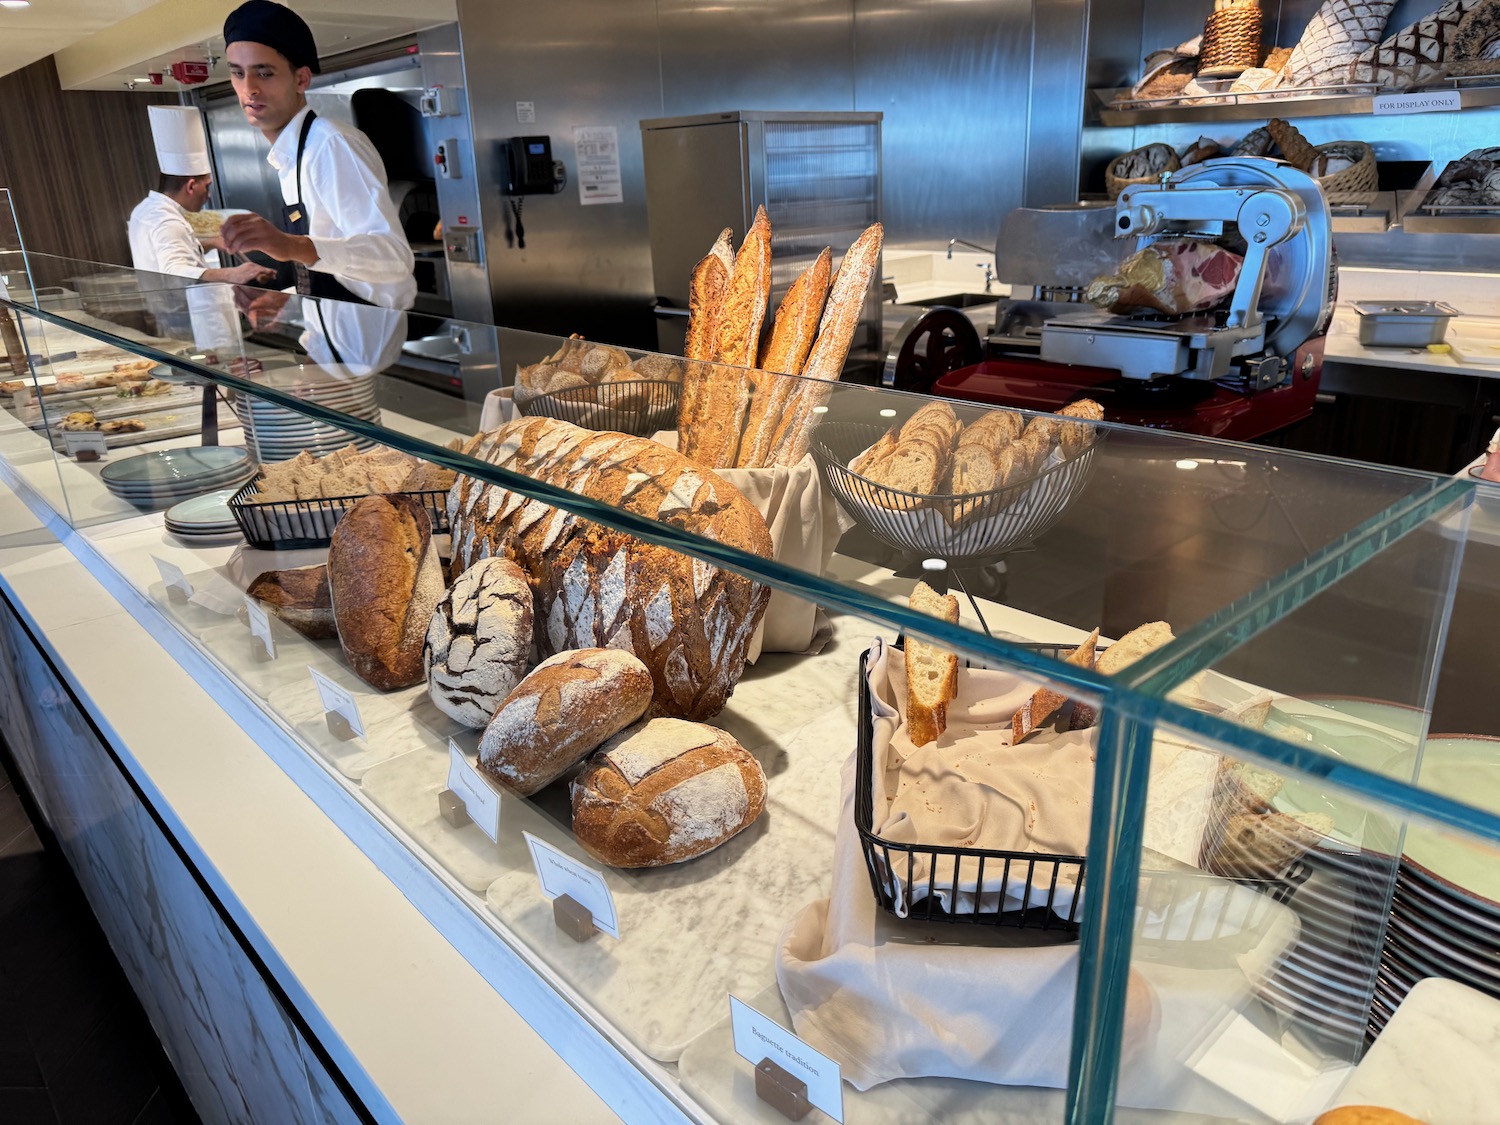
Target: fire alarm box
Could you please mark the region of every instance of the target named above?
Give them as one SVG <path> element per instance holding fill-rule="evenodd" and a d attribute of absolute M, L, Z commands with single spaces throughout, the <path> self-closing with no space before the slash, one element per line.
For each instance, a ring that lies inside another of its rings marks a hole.
<path fill-rule="evenodd" d="M 186 85 L 201 84 L 208 79 L 210 72 L 210 67 L 207 61 L 197 61 L 179 60 L 171 64 L 169 71 L 173 78 L 181 84 Z"/>

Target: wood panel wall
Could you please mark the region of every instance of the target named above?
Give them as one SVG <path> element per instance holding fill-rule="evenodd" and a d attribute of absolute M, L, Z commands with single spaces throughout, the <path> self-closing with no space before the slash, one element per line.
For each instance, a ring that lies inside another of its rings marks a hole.
<path fill-rule="evenodd" d="M 156 183 L 157 168 L 147 112 L 148 104 L 176 104 L 175 94 L 61 90 L 52 57 L 0 77 L 0 188 L 10 188 L 21 232 L 28 251 L 129 266 L 130 257 L 126 226 L 130 211 Z"/>

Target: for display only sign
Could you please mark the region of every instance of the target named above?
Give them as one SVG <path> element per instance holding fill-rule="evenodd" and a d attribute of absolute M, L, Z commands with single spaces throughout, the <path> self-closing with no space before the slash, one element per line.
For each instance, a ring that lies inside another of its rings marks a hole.
<path fill-rule="evenodd" d="M 1462 108 L 1461 95 L 1458 90 L 1440 90 L 1419 93 L 1375 95 L 1372 99 L 1372 115 L 1399 115 L 1420 113 L 1457 111 Z"/>

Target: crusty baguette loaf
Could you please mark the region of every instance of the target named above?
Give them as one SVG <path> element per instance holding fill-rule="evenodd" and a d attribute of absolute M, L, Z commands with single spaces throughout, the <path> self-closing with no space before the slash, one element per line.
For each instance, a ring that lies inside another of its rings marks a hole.
<path fill-rule="evenodd" d="M 947 704 L 957 696 L 957 655 L 908 636 L 906 643 L 907 712 L 906 721 L 910 742 L 919 747 L 936 740 L 946 728 Z M 952 595 L 939 595 L 924 582 L 918 581 L 909 599 L 911 609 L 957 624 L 959 614 L 958 599 Z"/>
<path fill-rule="evenodd" d="M 656 688 L 656 713 L 699 719 L 718 713 L 742 673 L 747 647 L 764 613 L 770 589 L 713 565 L 599 526 L 506 489 L 460 475 L 448 498 L 455 566 L 460 572 L 482 557 L 510 556 L 526 573 L 534 593 L 536 647 L 539 657 L 574 648 L 612 647 L 635 653 L 650 669 Z M 773 552 L 765 520 L 737 489 L 673 451 L 651 441 L 615 433 L 596 433 L 547 418 L 522 418 L 471 440 L 464 452 L 482 460 L 647 518 L 669 522 L 687 532 L 768 558 Z"/>
<path fill-rule="evenodd" d="M 532 646 L 533 622 L 532 594 L 524 573 L 511 560 L 488 557 L 464 571 L 444 596 L 432 615 L 426 637 L 423 656 L 429 695 L 437 709 L 472 729 L 483 729 L 529 668 Z"/>
<path fill-rule="evenodd" d="M 721 232 L 709 252 L 695 267 L 690 282 L 689 319 L 684 352 L 685 359 L 707 361 L 712 359 L 716 335 L 717 318 L 725 296 L 734 266 L 733 229 L 726 226 Z"/>
<path fill-rule="evenodd" d="M 680 449 L 690 459 L 707 468 L 734 467 L 750 398 L 751 380 L 743 369 L 753 366 L 758 356 L 761 331 L 769 302 L 771 279 L 771 226 L 764 207 L 760 207 L 739 251 L 715 320 L 712 365 L 694 365 L 684 381 L 684 394 L 691 388 L 692 409 L 679 412 Z"/>
<path fill-rule="evenodd" d="M 1012 745 L 1017 745 L 1033 732 L 1053 719 L 1067 701 L 1067 697 L 1049 688 L 1044 687 L 1036 690 L 1012 717 Z M 1096 627 L 1084 642 L 1064 656 L 1065 662 L 1076 667 L 1093 668 L 1099 631 Z"/>
<path fill-rule="evenodd" d="M 766 784 L 760 764 L 728 733 L 703 724 L 660 718 L 632 727 L 604 745 L 572 785 L 573 830 L 580 844 L 603 863 L 624 868 L 654 867 L 690 859 L 714 849 L 754 822 L 764 808 Z"/>
<path fill-rule="evenodd" d="M 270 571 L 258 575 L 250 584 L 245 593 L 261 602 L 266 610 L 302 635 L 315 640 L 336 638 L 338 634 L 332 606 L 327 565 Z"/>
<path fill-rule="evenodd" d="M 605 741 L 638 720 L 651 704 L 653 685 L 649 671 L 634 655 L 614 649 L 595 648 L 562 652 L 541 663 L 507 695 L 491 719 L 479 744 L 478 767 L 518 794 L 530 795 L 556 779 Z"/>
<path fill-rule="evenodd" d="M 330 593 L 341 646 L 353 671 L 372 686 L 386 691 L 422 682 L 424 641 L 432 613 L 444 592 L 444 580 L 425 507 L 409 496 L 395 494 L 364 497 L 352 506 L 334 530 L 328 554 Z"/>
<path fill-rule="evenodd" d="M 869 288 L 879 263 L 883 237 L 883 226 L 877 222 L 865 230 L 847 252 L 833 281 L 815 342 L 801 373 L 806 381 L 832 382 L 839 379 L 848 355 Z M 831 392 L 828 387 L 804 381 L 792 388 L 770 455 L 770 464 L 795 465 L 807 454 L 819 406 L 825 406 Z"/>
<path fill-rule="evenodd" d="M 815 341 L 828 295 L 831 271 L 831 251 L 825 248 L 813 263 L 791 284 L 778 309 L 770 338 L 761 355 L 758 368 L 774 377 L 758 378 L 737 460 L 738 467 L 747 468 L 765 467 L 770 464 L 771 451 L 783 412 L 795 386 L 795 380 L 774 376 L 800 374 Z"/>

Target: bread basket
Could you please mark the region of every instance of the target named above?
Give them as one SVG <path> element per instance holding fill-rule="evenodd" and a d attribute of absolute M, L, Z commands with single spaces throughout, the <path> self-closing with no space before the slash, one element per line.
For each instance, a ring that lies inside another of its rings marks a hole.
<path fill-rule="evenodd" d="M 1138 184 L 1157 184 L 1163 172 L 1174 172 L 1180 169 L 1181 163 L 1176 151 L 1167 145 L 1156 143 L 1122 154 L 1111 161 L 1106 170 L 1106 188 L 1110 199 L 1116 199 L 1126 187 Z M 1123 162 L 1138 154 L 1146 156 L 1158 167 L 1146 176 L 1124 177 L 1117 173 Z"/>
<path fill-rule="evenodd" d="M 1326 196 L 1364 195 L 1378 191 L 1378 169 L 1373 149 L 1369 144 L 1359 141 L 1336 141 L 1317 146 L 1313 164 L 1313 173 Z M 1355 160 L 1355 164 L 1326 177 L 1316 177 L 1316 161 L 1319 156 L 1337 156 Z"/>
<path fill-rule="evenodd" d="M 1103 432 L 1096 429 L 1093 439 L 1077 456 L 1063 460 L 1056 449 L 1038 472 L 987 492 L 967 494 L 919 494 L 900 491 L 866 478 L 847 466 L 886 432 L 881 426 L 851 422 L 823 422 L 814 435 L 813 452 L 836 500 L 852 519 L 893 548 L 951 561 L 990 560 L 1041 535 L 1056 521 L 1080 493 L 1092 475 L 1095 453 Z"/>
<path fill-rule="evenodd" d="M 548 417 L 596 431 L 610 431 L 646 437 L 660 430 L 674 428 L 678 412 L 681 383 L 673 381 L 640 379 L 597 384 L 538 394 L 524 403 L 517 403 L 518 412 L 525 415 Z"/>
<path fill-rule="evenodd" d="M 1198 78 L 1232 77 L 1258 65 L 1260 58 L 1260 43 L 1262 28 L 1262 13 L 1256 0 L 1221 0 L 1207 19 L 1200 49 Z"/>

